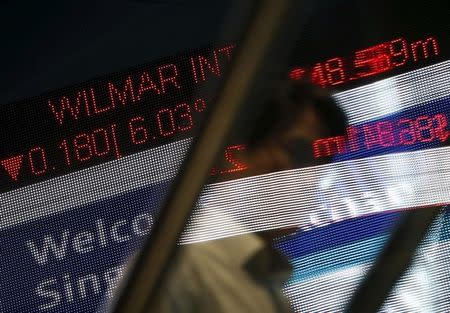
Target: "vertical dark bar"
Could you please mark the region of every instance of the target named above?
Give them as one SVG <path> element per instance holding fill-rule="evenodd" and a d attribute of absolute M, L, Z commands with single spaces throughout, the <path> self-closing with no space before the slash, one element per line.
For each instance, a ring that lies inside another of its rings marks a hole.
<path fill-rule="evenodd" d="M 142 312 L 147 308 L 158 285 L 161 280 L 176 249 L 176 244 L 188 217 L 207 178 L 212 164 L 223 147 L 224 140 L 235 122 L 240 111 L 251 107 L 257 111 L 257 106 L 251 104 L 260 103 L 255 96 L 263 90 L 262 86 L 268 82 L 273 82 L 275 72 L 270 67 L 277 68 L 280 74 L 286 69 L 281 66 L 286 60 L 286 53 L 293 47 L 296 32 L 292 30 L 292 22 L 296 21 L 295 16 L 299 12 L 298 7 L 299 1 L 285 0 L 267 0 L 259 2 L 255 7 L 253 17 L 244 32 L 239 47 L 227 76 L 219 91 L 216 101 L 205 124 L 184 163 L 165 204 L 162 208 L 162 214 L 149 239 L 145 245 L 126 284 L 117 298 L 114 312 L 119 313 L 125 312 L 129 313 Z"/>
<path fill-rule="evenodd" d="M 385 247 L 372 267 L 354 294 L 345 312 L 350 313 L 367 313 L 378 312 L 391 291 L 397 280 L 403 275 L 410 265 L 418 246 L 425 236 L 430 226 L 441 211 L 441 207 L 427 207 L 425 208 L 415 209 L 407 212 Z"/>

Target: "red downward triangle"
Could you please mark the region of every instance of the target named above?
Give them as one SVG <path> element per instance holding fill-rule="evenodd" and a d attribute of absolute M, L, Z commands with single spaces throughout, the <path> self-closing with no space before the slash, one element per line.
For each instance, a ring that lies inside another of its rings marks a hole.
<path fill-rule="evenodd" d="M 17 181 L 23 158 L 23 155 L 17 155 L 0 161 L 0 163 L 5 169 L 7 173 L 8 173 L 12 180 Z"/>

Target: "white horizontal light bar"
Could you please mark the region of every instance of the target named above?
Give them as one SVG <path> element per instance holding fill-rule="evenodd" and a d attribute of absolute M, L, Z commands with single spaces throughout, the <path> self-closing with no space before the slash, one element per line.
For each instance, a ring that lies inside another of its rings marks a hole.
<path fill-rule="evenodd" d="M 450 308 L 450 296 L 447 285 L 450 278 L 450 273 L 446 266 L 450 251 L 450 241 L 432 243 L 428 240 L 423 244 L 416 254 L 412 265 L 402 278 L 397 282 L 393 290 L 385 302 L 381 312 L 448 312 Z M 360 264 L 335 271 L 306 280 L 287 285 L 284 292 L 291 301 L 293 308 L 296 312 L 342 312 L 366 272 L 372 264 Z M 349 258 L 365 252 L 363 250 L 356 250 L 349 254 Z M 330 254 L 330 258 L 336 257 Z"/>
<path fill-rule="evenodd" d="M 191 142 L 187 139 L 132 155 L 73 173 L 38 183 L 12 191 L 0 194 L 0 229 L 21 223 L 61 212 L 96 201 L 152 184 L 170 179 L 176 174 L 179 165 Z M 399 110 L 421 104 L 421 102 L 439 98 L 450 94 L 450 89 L 448 76 L 450 71 L 450 60 L 348 91 L 336 94 L 336 98 L 347 113 L 353 123 L 374 118 L 382 114 L 392 113 L 394 109 L 386 110 L 381 110 L 384 104 L 383 99 L 387 99 L 387 94 L 393 94 L 392 88 L 400 90 L 401 97 L 396 97 L 392 108 Z"/>
<path fill-rule="evenodd" d="M 186 139 L 142 152 L 86 169 L 14 190 L 0 195 L 0 229 L 38 218 L 69 210 L 73 208 L 153 184 L 165 181 L 174 177 L 191 143 L 191 139 Z"/>
<path fill-rule="evenodd" d="M 205 186 L 181 242 L 188 243 L 214 239 L 243 233 L 290 226 L 298 226 L 305 229 L 321 226 L 341 220 L 369 214 L 450 202 L 450 146 L 435 149 L 387 155 L 274 173 Z"/>
<path fill-rule="evenodd" d="M 450 59 L 443 62 L 385 79 L 350 90 L 338 93 L 333 96 L 347 115 L 350 124 L 355 124 L 383 117 L 418 105 L 429 101 L 436 100 L 450 96 Z"/>

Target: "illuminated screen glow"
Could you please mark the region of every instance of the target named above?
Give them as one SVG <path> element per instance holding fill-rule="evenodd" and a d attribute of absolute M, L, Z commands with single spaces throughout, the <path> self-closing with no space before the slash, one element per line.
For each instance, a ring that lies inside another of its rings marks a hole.
<path fill-rule="evenodd" d="M 196 52 L 127 73 L 48 94 L 31 101 L 38 109 L 28 114 L 30 103 L 25 103 L 27 110 L 17 113 L 41 126 L 45 134 L 19 144 L 1 137 L 13 147 L 0 156 L 0 207 L 4 208 L 0 217 L 0 231 L 2 239 L 0 308 L 7 308 L 14 312 L 36 311 L 41 312 L 93 312 L 105 297 L 110 297 L 126 267 L 127 261 L 151 229 L 159 207 L 191 142 L 191 138 L 212 98 L 202 93 L 190 100 L 185 91 L 222 77 L 236 45 L 226 45 L 212 50 Z M 188 244 L 256 231 L 295 225 L 303 230 L 287 240 L 277 242 L 278 247 L 288 255 L 294 266 L 294 275 L 284 289 L 297 312 L 341 312 L 350 295 L 385 243 L 402 210 L 450 203 L 450 154 L 448 121 L 450 112 L 450 61 L 443 61 L 334 94 L 335 99 L 349 117 L 350 125 L 347 133 L 338 138 L 321 138 L 310 148 L 317 158 L 333 156 L 332 163 L 234 180 L 232 175 L 249 168 L 239 157 L 246 145 L 234 143 L 223 149 L 222 164 L 211 168 L 211 176 L 225 176 L 227 181 L 206 185 L 179 243 Z M 402 37 L 361 49 L 348 56 L 331 58 L 305 67 L 295 67 L 289 74 L 293 80 L 311 74 L 315 82 L 325 87 L 342 85 L 412 65 L 417 66 L 443 54 L 438 36 L 425 36 L 421 39 L 407 39 Z M 385 305 L 385 311 L 448 311 L 449 291 L 450 217 L 448 210 L 439 217 L 416 256 L 414 265 L 398 283 Z"/>
<path fill-rule="evenodd" d="M 46 145 L 38 142 L 27 148 L 20 148 L 24 153 L 4 156 L 0 163 L 13 182 L 21 182 L 21 178 L 28 179 L 30 175 L 41 179 L 47 177 L 55 172 L 62 173 L 87 165 L 119 158 L 134 150 L 130 145 L 149 147 L 163 142 L 161 140 L 172 140 L 184 133 L 188 135 L 195 129 L 202 112 L 206 109 L 208 100 L 201 97 L 188 102 L 184 100 L 160 107 L 149 114 L 129 116 L 124 120 L 113 119 L 111 123 L 79 133 L 72 131 L 67 136 Z M 151 99 L 166 99 L 186 88 L 207 82 L 214 78 L 220 77 L 231 58 L 236 45 L 232 44 L 211 50 L 212 56 L 202 53 L 184 57 L 176 62 L 158 64 L 146 70 L 138 70 L 120 80 L 106 80 L 102 83 L 93 83 L 81 89 L 75 88 L 69 92 L 56 97 L 51 94 L 42 104 L 38 103 L 45 112 L 37 110 L 45 120 L 45 124 L 51 123 L 50 118 L 63 129 L 98 116 L 110 115 L 117 111 L 122 111 L 140 105 Z M 385 72 L 404 65 L 408 61 L 415 62 L 439 56 L 439 43 L 436 37 L 430 36 L 423 39 L 408 42 L 405 38 L 400 38 L 355 52 L 350 62 L 359 72 L 352 80 Z M 325 62 L 317 63 L 314 67 L 321 72 L 313 77 L 323 76 L 322 69 L 324 63 L 328 79 L 333 79 L 337 70 L 331 67 L 334 63 L 343 64 L 340 58 L 333 58 Z M 293 75 L 300 69 L 293 69 L 290 74 L 291 79 L 300 79 L 299 75 Z M 376 112 L 383 114 L 382 106 L 373 106 Z M 22 165 L 28 167 L 23 175 L 21 169 Z M 352 123 L 353 114 L 351 110 L 348 114 Z M 318 83 L 324 86 L 337 83 Z M 417 76 L 425 77 L 425 73 Z M 346 82 L 342 79 L 338 84 Z M 385 99 L 379 99 L 389 104 Z M 213 169 L 213 173 L 220 172 Z"/>
<path fill-rule="evenodd" d="M 289 75 L 291 79 L 298 80 L 310 76 L 313 82 L 323 87 L 340 85 L 350 81 L 357 80 L 364 77 L 373 76 L 405 65 L 409 62 L 417 62 L 421 59 L 427 59 L 433 56 L 439 55 L 438 41 L 435 37 L 431 36 L 417 41 L 411 42 L 404 38 L 399 38 L 367 48 L 355 52 L 353 56 L 349 58 L 335 57 L 322 62 L 318 62 L 310 68 L 303 68 L 299 67 L 291 70 Z"/>
<path fill-rule="evenodd" d="M 357 126 L 348 127 L 346 136 L 343 135 L 315 140 L 313 144 L 313 153 L 316 158 L 351 152 L 360 152 L 364 150 L 368 150 L 396 147 L 408 146 L 434 142 L 439 142 L 443 143 L 447 141 L 449 136 L 448 123 L 448 116 L 443 113 L 439 113 L 433 116 L 423 115 L 413 119 L 403 118 L 391 121 L 383 121 Z"/>

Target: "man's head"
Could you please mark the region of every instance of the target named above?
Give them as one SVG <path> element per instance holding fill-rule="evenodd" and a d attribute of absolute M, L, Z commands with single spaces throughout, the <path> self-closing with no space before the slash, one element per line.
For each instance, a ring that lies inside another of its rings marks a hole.
<path fill-rule="evenodd" d="M 320 87 L 301 81 L 289 81 L 284 84 L 273 94 L 264 108 L 248 141 L 248 159 L 251 175 L 260 174 L 305 166 L 313 165 L 314 161 L 312 153 L 312 142 L 317 139 L 345 134 L 347 125 L 347 120 L 345 115 L 328 92 Z"/>
<path fill-rule="evenodd" d="M 347 126 L 347 120 L 345 115 L 327 91 L 310 83 L 294 81 L 283 84 L 265 106 L 247 143 L 248 147 L 246 157 L 248 168 L 246 175 L 250 176 L 315 165 L 317 163 L 313 155 L 313 142 L 317 139 L 345 134 Z M 276 238 L 294 233 L 299 228 L 293 227 L 275 229 L 259 232 L 262 238 L 270 242 Z"/>

